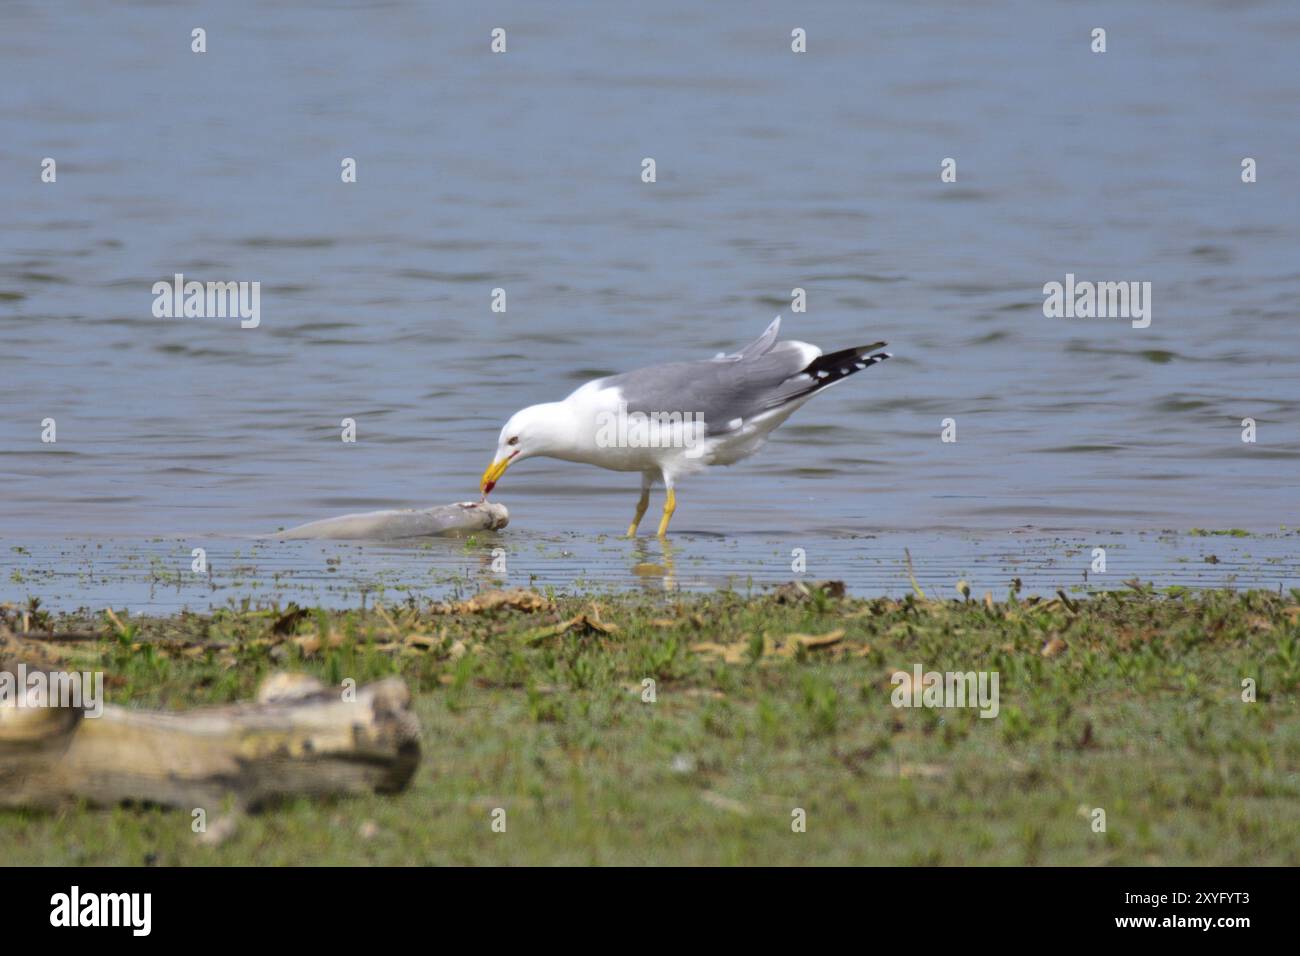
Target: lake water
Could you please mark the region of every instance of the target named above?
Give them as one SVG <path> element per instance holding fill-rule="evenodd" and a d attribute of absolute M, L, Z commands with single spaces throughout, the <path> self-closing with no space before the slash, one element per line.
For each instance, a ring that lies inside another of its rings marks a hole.
<path fill-rule="evenodd" d="M 146 3 L 56 4 L 11 0 L 0 7 L 0 565 L 0 599 L 23 598 L 48 571 L 61 605 L 151 599 L 127 566 L 188 568 L 191 546 L 235 561 L 238 536 L 361 509 L 426 506 L 474 497 L 503 420 L 518 406 L 560 398 L 588 378 L 653 362 L 706 357 L 751 341 L 778 312 L 786 335 L 834 349 L 885 338 L 896 357 L 815 399 L 755 459 L 684 482 L 679 491 L 677 579 L 702 584 L 788 574 L 792 548 L 807 549 L 810 575 L 844 578 L 858 591 L 902 587 L 901 549 L 932 560 L 918 575 L 986 569 L 991 588 L 1037 560 L 1005 543 L 1030 540 L 1047 565 L 1116 535 L 1135 556 L 1128 570 L 1171 582 L 1293 585 L 1300 430 L 1300 205 L 1296 187 L 1300 140 L 1300 7 L 1286 2 L 1159 5 L 1022 3 L 603 4 L 235 3 L 195 8 Z M 615 542 L 635 506 L 636 477 L 538 458 L 509 471 L 494 496 L 511 507 L 512 578 L 637 584 L 659 545 Z M 190 279 L 261 282 L 261 326 L 242 330 L 235 318 L 154 318 L 152 284 L 179 273 Z M 1151 282 L 1152 321 L 1043 317 L 1043 286 L 1070 273 L 1082 280 Z M 358 568 L 393 567 L 425 587 L 467 568 L 462 544 L 430 549 L 356 549 Z M 260 566 L 290 579 L 319 571 L 321 548 L 256 545 Z M 1193 527 L 1257 532 L 1236 566 L 1222 539 L 1188 538 Z M 97 591 L 92 553 L 117 569 Z M 507 29 L 507 53 L 488 51 L 493 27 Z M 792 28 L 807 30 L 808 53 L 790 52 Z M 342 158 L 357 159 L 357 183 L 340 182 Z M 356 419 L 358 442 L 340 442 L 341 419 Z M 190 52 L 192 28 L 207 30 L 207 53 Z M 1258 182 L 1241 182 L 1242 157 L 1257 160 Z M 1096 26 L 1107 29 L 1107 53 L 1089 51 Z M 943 158 L 957 160 L 957 182 L 939 181 Z M 656 159 L 657 183 L 641 182 L 642 158 Z M 42 158 L 57 160 L 57 182 L 41 182 Z M 790 311 L 793 288 L 807 290 L 807 312 Z M 489 309 L 495 287 L 507 290 L 505 314 Z M 40 441 L 45 418 L 57 421 L 57 442 Z M 1240 440 L 1245 417 L 1256 420 L 1257 442 Z M 1069 569 L 1043 587 L 1078 583 Z M 939 440 L 949 417 L 958 441 Z"/>

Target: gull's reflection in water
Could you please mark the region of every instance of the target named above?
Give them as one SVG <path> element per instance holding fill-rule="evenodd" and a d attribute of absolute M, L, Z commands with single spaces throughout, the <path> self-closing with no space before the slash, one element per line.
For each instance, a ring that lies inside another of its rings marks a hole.
<path fill-rule="evenodd" d="M 631 570 L 640 586 L 647 590 L 675 590 L 677 586 L 673 559 L 674 549 L 668 538 L 636 538 L 633 543 L 632 556 L 634 560 Z M 651 546 L 652 541 L 656 547 Z"/>

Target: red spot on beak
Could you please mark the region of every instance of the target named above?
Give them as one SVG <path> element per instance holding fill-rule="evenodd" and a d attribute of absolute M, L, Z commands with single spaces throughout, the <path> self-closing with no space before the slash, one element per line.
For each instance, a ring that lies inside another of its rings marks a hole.
<path fill-rule="evenodd" d="M 505 471 L 510 462 L 519 454 L 518 449 L 502 461 L 496 462 L 486 470 L 481 481 L 481 489 L 484 499 L 495 488 L 497 481 Z"/>

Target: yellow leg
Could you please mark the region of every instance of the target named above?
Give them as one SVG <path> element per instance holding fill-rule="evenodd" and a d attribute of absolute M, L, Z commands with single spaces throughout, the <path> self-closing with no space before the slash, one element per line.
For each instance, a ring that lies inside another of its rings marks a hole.
<path fill-rule="evenodd" d="M 675 493 L 672 488 L 668 488 L 666 494 L 662 517 L 659 525 L 658 532 L 658 537 L 665 537 L 670 520 L 675 510 Z"/>
<path fill-rule="evenodd" d="M 635 536 L 638 527 L 648 508 L 650 491 L 648 487 L 642 489 L 641 494 L 636 510 L 634 518 L 628 529 L 627 537 L 631 538 Z"/>

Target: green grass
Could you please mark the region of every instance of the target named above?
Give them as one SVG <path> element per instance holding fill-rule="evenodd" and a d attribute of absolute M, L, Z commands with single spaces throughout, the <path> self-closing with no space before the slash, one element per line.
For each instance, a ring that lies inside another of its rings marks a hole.
<path fill-rule="evenodd" d="M 246 817 L 221 846 L 198 845 L 187 812 L 155 809 L 0 811 L 0 861 L 15 864 L 1150 864 L 1300 864 L 1300 594 L 1189 592 L 1161 595 L 1136 591 L 1028 602 L 833 599 L 823 594 L 795 603 L 723 593 L 667 599 L 625 594 L 584 600 L 560 598 L 551 610 L 434 614 L 427 608 L 285 614 L 249 611 L 103 622 L 55 617 L 57 628 L 105 627 L 106 640 L 81 645 L 67 665 L 99 666 L 109 674 L 109 702 L 178 709 L 248 697 L 262 678 L 278 669 L 306 670 L 331 683 L 400 673 L 414 689 L 425 754 L 411 788 L 397 796 L 294 802 Z M 982 720 L 974 710 L 895 709 L 890 674 L 920 663 L 927 670 L 998 671 L 1001 714 Z M 843 639 L 822 648 L 802 648 L 786 636 L 838 631 Z M 555 625 L 581 613 L 615 630 L 580 625 L 557 635 Z M 433 637 L 427 650 L 402 644 L 409 633 Z M 1242 702 L 1242 678 L 1254 679 L 1258 701 Z M 791 830 L 795 808 L 806 811 L 806 833 Z M 1106 832 L 1093 832 L 1091 812 L 1105 810 Z M 490 826 L 497 808 L 505 809 L 506 833 Z M 644 681 L 654 680 L 655 703 L 643 702 Z"/>

